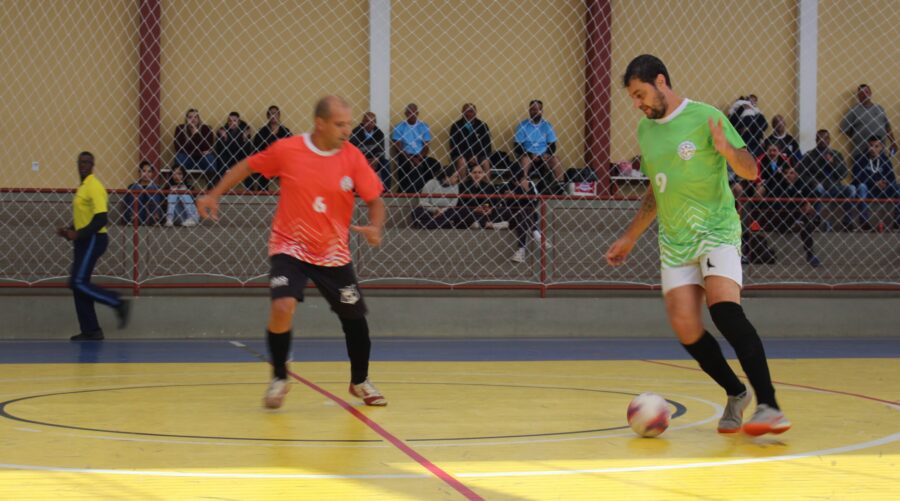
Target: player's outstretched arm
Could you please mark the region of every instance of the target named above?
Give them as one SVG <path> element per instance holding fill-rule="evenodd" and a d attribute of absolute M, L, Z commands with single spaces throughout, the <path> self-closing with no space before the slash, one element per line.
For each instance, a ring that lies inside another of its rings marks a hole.
<path fill-rule="evenodd" d="M 249 176 L 252 172 L 246 160 L 242 160 L 230 169 L 225 174 L 215 187 L 210 190 L 203 196 L 197 199 L 196 204 L 199 214 L 204 219 L 210 218 L 214 220 L 218 220 L 218 202 L 221 195 L 231 189 Z"/>
<path fill-rule="evenodd" d="M 726 160 L 737 175 L 745 179 L 754 180 L 758 177 L 758 169 L 757 164 L 752 155 L 743 148 L 738 149 L 733 147 L 728 141 L 723 130 L 723 123 L 721 119 L 714 123 L 713 118 L 708 118 L 708 122 L 714 145 L 716 149 Z"/>
<path fill-rule="evenodd" d="M 648 186 L 642 201 L 640 209 L 623 235 L 611 245 L 606 254 L 607 263 L 612 266 L 617 266 L 623 264 L 626 258 L 643 232 L 650 226 L 656 217 L 657 209 L 656 203 L 652 188 Z"/>
<path fill-rule="evenodd" d="M 386 209 L 382 197 L 378 197 L 367 202 L 369 224 L 365 226 L 351 225 L 350 229 L 363 235 L 371 246 L 377 247 L 381 244 L 383 231 L 386 215 Z"/>

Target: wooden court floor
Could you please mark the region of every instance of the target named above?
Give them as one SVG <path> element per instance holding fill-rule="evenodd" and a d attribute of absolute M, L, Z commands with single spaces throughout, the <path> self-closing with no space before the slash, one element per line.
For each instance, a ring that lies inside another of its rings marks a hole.
<path fill-rule="evenodd" d="M 770 361 L 780 402 L 794 426 L 784 435 L 754 438 L 716 434 L 724 394 L 675 349 L 642 359 L 639 345 L 633 357 L 601 356 L 623 348 L 604 349 L 603 341 L 574 343 L 577 353 L 559 357 L 559 339 L 536 347 L 518 360 L 506 360 L 496 346 L 462 342 L 453 349 L 473 356 L 446 355 L 450 348 L 420 350 L 421 360 L 407 350 L 394 357 L 376 350 L 370 376 L 390 400 L 386 408 L 366 408 L 347 393 L 348 364 L 342 360 L 338 344 L 294 361 L 292 390 L 283 408 L 273 412 L 260 406 L 269 368 L 247 351 L 261 351 L 261 343 L 243 348 L 227 342 L 136 344 L 106 342 L 100 355 L 64 343 L 0 344 L 0 450 L 0 500 L 126 499 L 145 500 L 413 500 L 452 499 L 527 500 L 900 500 L 900 363 L 895 346 L 864 357 L 818 356 L 776 356 Z M 629 399 L 645 390 L 665 395 L 675 414 L 671 427 L 658 439 L 637 438 L 624 423 Z"/>

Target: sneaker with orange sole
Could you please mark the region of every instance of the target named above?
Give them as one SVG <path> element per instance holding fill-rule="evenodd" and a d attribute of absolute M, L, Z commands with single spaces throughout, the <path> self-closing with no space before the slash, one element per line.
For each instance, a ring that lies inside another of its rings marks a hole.
<path fill-rule="evenodd" d="M 780 410 L 773 408 L 766 404 L 759 404 L 753 416 L 747 423 L 743 425 L 743 432 L 748 435 L 753 436 L 758 436 L 769 433 L 775 434 L 779 434 L 789 430 L 791 428 L 791 424 Z"/>

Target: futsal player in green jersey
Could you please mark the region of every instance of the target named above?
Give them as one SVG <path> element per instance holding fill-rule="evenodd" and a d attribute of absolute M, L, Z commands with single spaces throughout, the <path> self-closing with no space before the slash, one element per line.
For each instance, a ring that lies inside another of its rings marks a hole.
<path fill-rule="evenodd" d="M 629 63 L 622 80 L 635 106 L 645 114 L 638 127 L 638 139 L 642 157 L 641 170 L 649 177 L 651 186 L 644 196 L 638 213 L 622 236 L 612 244 L 606 254 L 607 262 L 613 266 L 621 265 L 642 233 L 657 219 L 661 262 L 662 291 L 670 324 L 684 347 L 706 373 L 726 391 L 728 400 L 718 426 L 719 433 L 743 432 L 753 436 L 787 431 L 791 426 L 777 404 L 763 345 L 759 336 L 740 305 L 742 274 L 740 255 L 741 226 L 727 178 L 726 161 L 740 177 L 751 180 L 758 178 L 757 166 L 738 133 L 719 110 L 709 105 L 681 97 L 672 90 L 668 72 L 662 61 L 651 55 L 640 55 Z M 713 322 L 735 351 L 757 398 L 757 408 L 751 419 L 742 426 L 743 412 L 750 404 L 753 396 L 729 366 L 715 338 L 704 328 L 701 313 L 704 296 Z"/>

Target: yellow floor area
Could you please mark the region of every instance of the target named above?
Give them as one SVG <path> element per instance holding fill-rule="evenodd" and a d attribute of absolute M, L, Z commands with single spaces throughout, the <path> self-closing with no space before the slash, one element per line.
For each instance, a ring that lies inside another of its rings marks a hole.
<path fill-rule="evenodd" d="M 798 499 L 869 500 L 899 499 L 900 468 L 900 361 L 893 359 L 771 360 L 779 401 L 794 426 L 784 435 L 756 438 L 716 434 L 716 423 L 724 402 L 724 393 L 690 362 L 602 361 L 554 362 L 373 362 L 370 376 L 390 400 L 386 408 L 366 408 L 347 393 L 347 363 L 295 363 L 291 370 L 344 400 L 405 445 L 484 500 L 719 500 Z M 103 499 L 176 500 L 465 499 L 463 493 L 329 398 L 296 381 L 281 410 L 269 411 L 260 406 L 269 373 L 265 364 L 40 364 L 0 365 L 0 500 Z M 655 391 L 686 410 L 659 439 L 638 438 L 625 424 L 626 408 L 633 395 L 646 391 Z"/>

